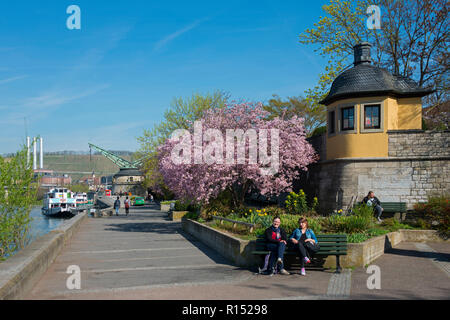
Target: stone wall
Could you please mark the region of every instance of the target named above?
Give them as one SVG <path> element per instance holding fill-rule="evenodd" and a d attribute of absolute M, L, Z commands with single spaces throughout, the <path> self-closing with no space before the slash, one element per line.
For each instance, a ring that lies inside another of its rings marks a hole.
<path fill-rule="evenodd" d="M 412 209 L 415 203 L 427 201 L 429 195 L 445 195 L 450 193 L 450 152 L 449 148 L 450 132 L 427 132 L 417 131 L 407 131 L 389 132 L 389 158 L 359 158 L 324 161 L 309 166 L 309 171 L 301 182 L 299 187 L 304 189 L 307 194 L 317 196 L 319 200 L 319 208 L 321 213 L 330 213 L 334 210 L 345 209 L 353 196 L 357 196 L 357 201 L 361 201 L 368 191 L 374 191 L 376 196 L 383 202 L 407 202 L 407 209 Z M 325 144 L 315 144 L 324 149 Z"/>
<path fill-rule="evenodd" d="M 408 130 L 410 131 L 388 131 L 388 139 L 389 143 L 388 150 L 389 157 L 450 157 L 450 131 L 442 131 L 438 132 L 434 131 Z"/>

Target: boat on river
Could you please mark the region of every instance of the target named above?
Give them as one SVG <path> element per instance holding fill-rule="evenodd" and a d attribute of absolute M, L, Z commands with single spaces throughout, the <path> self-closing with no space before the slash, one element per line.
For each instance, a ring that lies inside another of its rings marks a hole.
<path fill-rule="evenodd" d="M 47 216 L 54 217 L 59 217 L 72 216 L 73 214 L 71 210 L 76 208 L 76 199 L 74 194 L 70 189 L 57 187 L 52 189 L 45 194 L 43 201 L 42 213 Z"/>

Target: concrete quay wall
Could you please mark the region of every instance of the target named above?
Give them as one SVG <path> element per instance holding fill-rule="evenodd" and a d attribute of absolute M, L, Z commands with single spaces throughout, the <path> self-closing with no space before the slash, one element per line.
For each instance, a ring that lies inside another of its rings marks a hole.
<path fill-rule="evenodd" d="M 85 211 L 72 218 L 56 229 L 38 238 L 25 248 L 5 261 L 0 263 L 0 300 L 4 300 L 21 299 L 30 291 L 53 262 L 72 236 L 87 218 L 89 213 Z"/>

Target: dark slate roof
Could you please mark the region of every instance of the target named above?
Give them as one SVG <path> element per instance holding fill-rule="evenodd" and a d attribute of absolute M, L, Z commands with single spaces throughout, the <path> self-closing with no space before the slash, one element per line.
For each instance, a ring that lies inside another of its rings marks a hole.
<path fill-rule="evenodd" d="M 347 98 L 376 96 L 381 95 L 386 95 L 398 97 L 421 97 L 430 94 L 433 90 L 418 86 L 417 83 L 410 79 L 402 76 L 392 74 L 385 69 L 374 66 L 366 62 L 361 63 L 355 60 L 355 66 L 341 73 L 334 81 L 326 98 L 319 102 L 322 104 L 328 105 L 338 100 Z"/>
<path fill-rule="evenodd" d="M 142 172 L 136 169 L 132 168 L 121 168 L 118 173 L 115 174 L 114 177 L 127 176 L 141 176 L 143 175 Z"/>

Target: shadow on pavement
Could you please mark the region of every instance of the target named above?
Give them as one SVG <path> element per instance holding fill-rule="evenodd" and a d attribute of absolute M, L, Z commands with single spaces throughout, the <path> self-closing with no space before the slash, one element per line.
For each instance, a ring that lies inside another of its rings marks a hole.
<path fill-rule="evenodd" d="M 175 234 L 179 232 L 180 226 L 179 224 L 173 224 L 154 222 L 145 223 L 141 222 L 135 223 L 129 222 L 127 223 L 118 223 L 105 225 L 105 230 L 109 231 L 128 232 L 143 232 L 163 234 Z M 134 218 L 140 218 L 138 217 L 133 217 L 128 216 L 127 219 Z"/>
<path fill-rule="evenodd" d="M 399 249 L 395 248 L 391 248 L 385 252 L 388 254 L 390 254 L 406 256 L 423 258 L 432 259 L 439 261 L 449 262 L 450 260 L 450 254 L 435 252 L 426 252 L 415 250 Z"/>
<path fill-rule="evenodd" d="M 154 222 L 130 222 L 109 224 L 105 225 L 105 231 L 128 232 L 139 232 L 161 234 L 180 234 L 185 239 L 169 240 L 172 241 L 189 241 L 194 246 L 216 263 L 228 265 L 236 267 L 236 270 L 248 270 L 233 265 L 229 260 L 219 254 L 213 249 L 210 248 L 191 235 L 182 230 L 180 222 L 175 222 L 167 223 L 166 222 Z M 124 217 L 128 220 L 148 220 L 150 216 L 146 215 L 136 216 L 131 215 Z M 119 219 L 123 217 L 123 215 L 113 217 Z M 164 240 L 154 239 L 153 241 L 168 241 Z M 163 217 L 160 216 L 156 216 L 159 220 Z"/>
<path fill-rule="evenodd" d="M 244 270 L 248 271 L 250 270 L 246 268 L 242 268 L 237 266 L 226 258 L 221 255 L 211 248 L 193 236 L 186 232 L 180 228 L 179 233 L 182 236 L 193 245 L 196 247 L 216 263 L 228 265 L 234 267 L 234 270 Z"/>

